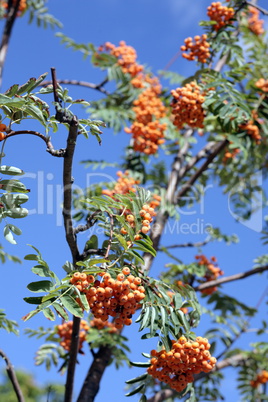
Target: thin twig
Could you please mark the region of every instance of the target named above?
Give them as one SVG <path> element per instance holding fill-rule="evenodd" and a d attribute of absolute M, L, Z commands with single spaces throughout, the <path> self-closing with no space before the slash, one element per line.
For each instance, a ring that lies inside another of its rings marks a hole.
<path fill-rule="evenodd" d="M 83 232 L 94 226 L 94 225 L 97 221 L 97 218 L 94 217 L 102 211 L 98 210 L 97 210 L 87 218 L 87 223 L 83 225 L 81 224 L 74 228 L 74 234 L 76 234 L 80 232 Z"/>
<path fill-rule="evenodd" d="M 108 212 L 110 219 L 110 234 L 109 238 L 106 252 L 104 258 L 108 258 L 110 252 L 113 236 L 113 228 L 114 222 L 113 215 L 109 213 Z"/>
<path fill-rule="evenodd" d="M 245 1 L 245 5 L 246 4 L 249 6 L 253 7 L 257 9 L 262 13 L 265 15 L 268 15 L 268 11 L 265 9 L 261 7 L 255 3 L 249 1 Z"/>
<path fill-rule="evenodd" d="M 55 150 L 51 142 L 50 138 L 36 131 L 30 130 L 20 130 L 16 131 L 11 131 L 6 135 L 5 139 L 18 135 L 27 134 L 36 136 L 40 138 L 46 143 L 47 147 L 46 151 L 52 155 L 53 156 L 60 157 L 64 157 L 66 150 L 64 149 Z"/>
<path fill-rule="evenodd" d="M 8 48 L 9 43 L 13 27 L 16 19 L 17 13 L 19 8 L 20 0 L 17 0 L 14 5 L 14 3 L 10 0 L 8 2 L 8 9 L 3 33 L 0 48 L 0 89 L 2 85 L 3 72 L 4 64 L 6 59 Z"/>
<path fill-rule="evenodd" d="M 214 280 L 203 283 L 198 286 L 194 287 L 195 292 L 196 291 L 200 291 L 216 286 L 220 285 L 224 283 L 230 282 L 238 280 L 243 279 L 252 275 L 254 275 L 258 273 L 261 273 L 268 270 L 268 265 L 265 266 L 261 267 L 260 267 L 233 275 L 226 277 L 224 277 Z"/>
<path fill-rule="evenodd" d="M 59 83 L 57 84 L 71 85 L 75 85 L 80 86 L 91 89 L 96 90 L 106 95 L 107 95 L 111 94 L 103 88 L 103 87 L 108 80 L 107 79 L 103 80 L 100 84 L 94 84 L 89 82 L 78 80 L 64 79 L 60 79 L 56 81 Z M 48 80 L 41 82 L 40 86 L 47 86 L 52 84 L 52 81 Z"/>
<path fill-rule="evenodd" d="M 192 247 L 197 247 L 195 248 L 201 247 L 207 244 L 208 244 L 211 239 L 211 237 L 209 236 L 203 241 L 198 242 L 194 243 L 191 242 L 180 244 L 171 245 L 167 246 L 163 246 L 164 249 L 183 248 Z M 160 252 L 162 247 L 160 245 L 159 250 Z"/>
<path fill-rule="evenodd" d="M 12 384 L 14 390 L 16 394 L 18 401 L 19 402 L 25 402 L 25 400 L 23 396 L 22 391 L 19 384 L 17 379 L 16 374 L 10 361 L 4 352 L 0 349 L 0 356 L 5 360 L 6 364 L 6 368 L 7 374 Z"/>
<path fill-rule="evenodd" d="M 226 146 L 229 142 L 226 138 L 219 143 L 218 142 L 212 151 L 209 155 L 204 163 L 191 177 L 188 181 L 178 193 L 176 197 L 177 202 L 178 202 L 180 198 L 186 194 L 189 191 L 191 187 L 206 169 L 207 169 L 209 165 L 215 158 Z"/>

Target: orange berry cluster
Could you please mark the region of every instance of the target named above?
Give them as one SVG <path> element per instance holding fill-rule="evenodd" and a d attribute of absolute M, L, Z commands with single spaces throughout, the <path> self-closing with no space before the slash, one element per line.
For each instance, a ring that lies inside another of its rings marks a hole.
<path fill-rule="evenodd" d="M 64 323 L 56 327 L 57 331 L 57 333 L 62 339 L 61 343 L 60 344 L 65 350 L 70 351 L 71 341 L 73 326 L 73 321 L 69 321 L 69 322 Z M 89 330 L 89 326 L 87 322 L 85 320 L 81 320 L 80 326 L 79 339 L 79 351 L 82 352 L 82 347 L 83 343 L 86 339 L 86 335 L 88 330 Z"/>
<path fill-rule="evenodd" d="M 114 280 L 109 273 L 101 273 L 102 281 L 96 280 L 94 276 L 78 272 L 74 273 L 70 281 L 71 283 L 75 285 L 80 292 L 86 295 L 91 311 L 95 318 L 98 318 L 105 322 L 107 321 L 110 316 L 115 318 L 114 325 L 117 329 L 121 329 L 125 325 L 130 325 L 132 321 L 131 317 L 139 307 L 141 302 L 145 297 L 145 290 L 143 286 L 141 286 L 141 279 L 130 274 L 130 269 L 126 267 L 124 267 Z"/>
<path fill-rule="evenodd" d="M 161 86 L 157 77 L 151 78 L 147 75 L 144 79 L 148 86 L 144 91 L 142 91 L 138 97 L 133 103 L 133 110 L 135 114 L 135 118 L 133 123 L 130 128 L 125 128 L 125 132 L 132 134 L 133 142 L 133 150 L 144 153 L 148 155 L 157 153 L 158 146 L 164 143 L 164 133 L 167 127 L 166 123 L 161 123 L 160 119 L 166 116 L 166 109 L 159 97 L 161 92 Z"/>
<path fill-rule="evenodd" d="M 4 140 L 6 137 L 6 135 L 2 132 L 5 132 L 7 128 L 5 124 L 1 123 L 0 124 L 0 141 Z"/>
<path fill-rule="evenodd" d="M 172 113 L 174 116 L 173 124 L 179 129 L 182 129 L 184 124 L 186 124 L 190 127 L 195 128 L 204 128 L 203 122 L 205 117 L 205 112 L 202 107 L 203 102 L 205 101 L 205 97 L 202 95 L 200 87 L 195 82 L 191 82 L 182 87 L 171 91 L 173 98 L 171 105 L 172 109 Z"/>
<path fill-rule="evenodd" d="M 239 128 L 241 130 L 246 131 L 248 135 L 252 137 L 256 144 L 260 144 L 261 141 L 261 137 L 260 132 L 258 126 L 254 124 L 253 120 L 249 120 L 248 123 L 240 125 Z"/>
<path fill-rule="evenodd" d="M 108 332 L 110 333 L 114 333 L 117 332 L 117 329 L 112 322 L 106 321 L 101 320 L 103 319 L 97 318 L 92 318 L 94 319 L 90 321 L 90 327 L 92 328 L 96 328 L 99 330 L 106 328 L 109 328 Z"/>
<path fill-rule="evenodd" d="M 208 35 L 204 34 L 200 36 L 198 35 L 193 38 L 189 37 L 184 40 L 185 45 L 181 46 L 181 51 L 183 51 L 182 56 L 186 59 L 190 61 L 198 59 L 197 60 L 202 63 L 206 63 L 208 58 L 210 57 L 210 53 L 209 49 L 210 45 L 207 41 L 207 36 Z M 184 53 L 188 51 L 190 52 L 188 53 Z"/>
<path fill-rule="evenodd" d="M 234 9 L 229 7 L 223 6 L 221 2 L 212 2 L 210 6 L 207 9 L 207 14 L 210 19 L 217 22 L 218 23 L 212 27 L 217 31 L 221 28 L 228 24 L 233 17 L 235 13 Z"/>
<path fill-rule="evenodd" d="M 232 158 L 232 159 L 236 157 L 235 156 L 240 152 L 240 149 L 238 148 L 235 148 L 225 151 L 223 158 L 223 163 L 225 164 L 228 160 Z"/>
<path fill-rule="evenodd" d="M 255 84 L 256 87 L 260 89 L 264 92 L 268 92 L 268 80 L 263 79 L 265 78 L 260 78 Z"/>
<path fill-rule="evenodd" d="M 27 7 L 27 0 L 20 0 L 19 8 L 18 9 L 17 16 L 20 16 L 22 13 Z M 1 6 L 6 9 L 8 9 L 8 2 L 5 2 L 1 1 Z M 15 6 L 17 2 L 17 0 L 13 0 L 12 3 L 13 1 L 13 6 Z"/>
<path fill-rule="evenodd" d="M 134 77 L 143 71 L 143 66 L 139 65 L 136 61 L 137 57 L 137 54 L 135 50 L 132 46 L 128 46 L 125 41 L 120 41 L 118 47 L 111 43 L 107 42 L 102 46 L 99 47 L 99 51 L 103 51 L 103 50 L 107 51 L 118 59 L 118 63 L 121 67 L 123 72 L 129 74 Z"/>
<path fill-rule="evenodd" d="M 204 277 L 207 283 L 208 282 L 214 280 L 215 280 L 220 276 L 224 274 L 224 273 L 220 268 L 215 265 L 216 261 L 217 261 L 215 257 L 211 257 L 210 261 L 206 256 L 202 255 L 197 255 L 195 257 L 198 262 L 199 265 L 204 265 L 207 267 L 207 271 Z M 209 295 L 213 293 L 217 290 L 217 287 L 210 287 L 212 288 L 205 289 L 200 292 L 207 295 Z"/>
<path fill-rule="evenodd" d="M 153 221 L 153 217 L 157 215 L 154 209 L 160 204 L 161 197 L 156 194 L 153 195 L 153 200 L 148 204 L 144 204 L 139 212 L 140 216 L 142 220 L 142 227 L 139 233 L 147 234 L 150 230 L 150 225 Z M 129 212 L 126 216 L 126 220 L 134 230 L 135 227 L 135 218 L 133 214 Z M 126 235 L 128 231 L 124 228 L 121 229 L 121 234 Z M 138 234 L 134 237 L 135 240 L 139 240 L 143 237 Z"/>
<path fill-rule="evenodd" d="M 129 172 L 128 171 L 122 172 L 123 171 L 119 171 L 115 174 L 117 174 L 118 178 L 113 189 L 112 190 L 106 189 L 102 190 L 102 194 L 104 194 L 112 197 L 116 194 L 126 194 L 130 192 L 135 192 L 136 190 L 135 185 L 139 184 L 140 182 L 139 180 L 133 179 L 135 178 L 129 176 Z"/>
<path fill-rule="evenodd" d="M 254 34 L 258 35 L 262 35 L 265 31 L 263 27 L 264 21 L 265 20 L 260 20 L 259 17 L 260 12 L 256 8 L 252 7 L 247 8 L 249 9 L 250 15 L 248 19 L 248 27 Z"/>
<path fill-rule="evenodd" d="M 172 340 L 172 349 L 168 352 L 164 349 L 158 352 L 155 350 L 151 350 L 151 365 L 147 370 L 150 375 L 158 380 L 167 384 L 178 392 L 181 392 L 187 385 L 189 383 L 193 382 L 194 378 L 194 374 L 198 374 L 202 371 L 208 373 L 213 369 L 216 363 L 216 358 L 211 356 L 209 351 L 210 345 L 207 338 L 197 337 L 195 341 L 188 340 L 183 336 L 178 339 L 178 341 Z"/>
<path fill-rule="evenodd" d="M 262 370 L 259 374 L 258 372 L 256 379 L 251 381 L 250 384 L 253 388 L 257 388 L 260 384 L 266 384 L 264 383 L 268 382 L 268 371 L 264 370 Z"/>

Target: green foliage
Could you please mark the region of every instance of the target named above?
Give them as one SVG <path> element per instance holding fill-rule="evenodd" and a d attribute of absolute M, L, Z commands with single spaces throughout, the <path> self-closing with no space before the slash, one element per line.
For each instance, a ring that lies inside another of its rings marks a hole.
<path fill-rule="evenodd" d="M 18 335 L 19 333 L 17 327 L 18 327 L 18 323 L 16 321 L 6 318 L 6 314 L 5 314 L 3 309 L 0 309 L 0 327 L 10 333 L 15 333 L 13 334 Z"/>
<path fill-rule="evenodd" d="M 53 28 L 57 27 L 58 28 L 62 28 L 62 23 L 58 20 L 52 15 L 48 13 L 48 9 L 45 5 L 47 1 L 45 0 L 27 0 L 27 11 L 29 14 L 29 23 L 36 22 L 37 26 L 45 28 L 49 27 L 53 29 Z"/>

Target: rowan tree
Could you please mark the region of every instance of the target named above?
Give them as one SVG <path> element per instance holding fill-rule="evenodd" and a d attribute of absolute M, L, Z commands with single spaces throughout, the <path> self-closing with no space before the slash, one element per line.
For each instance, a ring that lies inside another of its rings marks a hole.
<path fill-rule="evenodd" d="M 24 171 L 11 158 L 10 146 L 26 134 L 32 141 L 38 139 L 62 177 L 62 232 L 68 247 L 66 255 L 59 250 L 62 268 L 55 267 L 48 248 L 42 246 L 53 239 L 44 238 L 36 216 L 36 244 L 31 245 L 32 250 L 24 254 L 24 264 L 31 268 L 32 279 L 25 290 L 25 298 L 16 303 L 25 303 L 24 321 L 31 325 L 24 333 L 31 338 L 43 339 L 36 353 L 35 363 L 65 374 L 64 401 L 94 401 L 108 365 L 128 365 L 140 368 L 138 376 L 127 380 L 126 396 L 152 402 L 180 399 L 187 402 L 221 400 L 225 393 L 222 384 L 225 367 L 233 367 L 242 401 L 266 401 L 268 343 L 263 335 L 267 333 L 267 322 L 265 318 L 256 330 L 252 331 L 251 341 L 245 348 L 241 340 L 252 329 L 250 325 L 267 293 L 267 288 L 262 295 L 261 283 L 268 269 L 268 255 L 257 255 L 247 268 L 239 266 L 240 255 L 232 254 L 238 270 L 231 275 L 224 274 L 225 268 L 209 246 L 221 240 L 221 247 L 229 253 L 228 245 L 238 242 L 237 236 L 210 225 L 202 232 L 203 240 L 196 242 L 190 230 L 186 238 L 170 229 L 181 219 L 182 211 L 202 203 L 204 194 L 209 185 L 227 195 L 232 209 L 243 222 L 249 222 L 258 209 L 264 212 L 267 205 L 265 188 L 267 171 L 268 101 L 267 36 L 261 14 L 268 14 L 257 2 L 232 0 L 223 2 L 212 2 L 207 9 L 207 19 L 200 22 L 202 33 L 185 39 L 177 56 L 192 64 L 195 72 L 186 78 L 171 70 L 174 59 L 161 71 L 154 72 L 140 62 L 133 46 L 122 39 L 119 43 L 87 43 L 78 43 L 63 32 L 57 33 L 62 45 L 84 55 L 93 67 L 99 70 L 100 81 L 94 83 L 82 77 L 58 77 L 57 66 L 37 78 L 31 78 L 25 83 L 15 83 L 0 94 L 1 188 L 0 213 L 5 241 L 15 245 L 22 232 L 14 221 L 21 218 L 28 219 L 27 203 L 33 192 L 24 182 Z M 28 17 L 40 25 L 62 28 L 58 19 L 49 14 L 44 0 L 10 0 L 0 2 L 1 12 L 4 27 L 0 51 L 0 78 L 4 85 L 4 66 L 14 24 L 19 19 Z M 100 144 L 98 156 L 92 152 L 84 163 L 87 169 L 107 169 L 114 174 L 114 180 L 99 180 L 89 184 L 85 189 L 78 188 L 75 181 L 76 161 L 80 149 L 94 142 Z M 121 147 L 120 138 L 128 136 L 129 142 L 120 161 L 110 162 L 101 158 L 107 132 L 116 134 L 113 147 Z M 228 282 L 236 281 L 242 290 L 247 277 L 252 278 L 261 273 L 258 287 L 250 292 L 247 303 L 241 302 L 238 291 L 236 297 L 228 294 Z M 0 352 L 18 400 L 27 400 L 22 385 L 3 347 Z M 78 363 L 87 358 L 88 366 L 79 395 L 74 397 Z M 4 304 L 1 313 L 1 329 L 17 334 L 19 324 L 6 314 Z M 129 360 L 129 353 L 137 347 L 133 336 L 145 342 L 140 363 Z M 249 225 L 263 243 L 267 244 L 267 230 L 264 217 L 260 223 L 263 232 Z M 87 100 L 72 98 L 73 85 L 88 90 Z M 19 259 L 6 253 L 4 242 L 0 254 L 2 261 Z M 3 286 L 20 287 L 10 274 L 11 279 L 3 280 Z M 133 326 L 131 343 L 124 334 L 125 328 Z M 46 325 L 36 328 L 35 321 L 41 315 Z M 183 261 L 184 248 L 189 249 L 190 260 Z M 204 315 L 206 320 L 206 331 L 199 330 Z M 30 149 L 23 149 L 24 158 L 31 158 Z M 259 298 L 258 304 L 253 305 L 254 295 Z M 34 76 L 34 64 L 28 66 Z"/>

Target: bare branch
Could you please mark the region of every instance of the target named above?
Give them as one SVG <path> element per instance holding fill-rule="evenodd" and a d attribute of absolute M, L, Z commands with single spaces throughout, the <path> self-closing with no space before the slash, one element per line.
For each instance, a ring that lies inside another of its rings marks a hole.
<path fill-rule="evenodd" d="M 8 8 L 6 20 L 2 37 L 2 39 L 0 47 L 0 88 L 2 85 L 3 71 L 4 65 L 6 58 L 10 39 L 12 31 L 16 18 L 20 3 L 20 0 L 18 0 L 14 3 L 11 1 L 8 2 Z"/>
<path fill-rule="evenodd" d="M 14 390 L 16 394 L 18 401 L 19 402 L 25 402 L 20 386 L 17 379 L 16 374 L 10 361 L 4 352 L 0 349 L 0 356 L 5 360 L 6 364 L 6 368 L 7 374 L 12 384 Z"/>
<path fill-rule="evenodd" d="M 58 81 L 57 79 L 58 84 L 71 85 L 75 85 L 80 86 L 91 89 L 96 90 L 106 95 L 109 95 L 109 92 L 104 89 L 103 87 L 108 81 L 107 79 L 103 80 L 100 84 L 94 84 L 89 82 L 78 80 L 63 79 L 59 79 Z M 48 80 L 44 81 L 39 85 L 43 86 L 47 86 L 52 84 L 52 81 Z"/>
<path fill-rule="evenodd" d="M 198 242 L 194 243 L 191 242 L 180 244 L 171 245 L 167 246 L 163 246 L 163 248 L 167 249 L 180 248 L 193 247 L 197 247 L 195 248 L 201 247 L 207 244 L 208 244 L 211 239 L 211 237 L 209 236 L 203 241 Z M 160 252 L 162 247 L 160 245 L 159 250 Z"/>
<path fill-rule="evenodd" d="M 93 402 L 99 390 L 100 381 L 107 366 L 110 361 L 111 357 L 111 349 L 107 346 L 102 346 L 96 354 L 87 375 L 82 387 L 81 391 L 78 397 L 77 402 Z"/>
<path fill-rule="evenodd" d="M 188 181 L 178 193 L 177 196 L 177 200 L 178 202 L 180 198 L 186 194 L 191 187 L 201 175 L 208 167 L 209 165 L 215 158 L 225 147 L 228 143 L 229 141 L 226 139 L 218 143 L 217 143 L 213 150 L 207 158 L 203 165 L 194 173 Z"/>
<path fill-rule="evenodd" d="M 196 155 L 192 157 L 188 163 L 184 166 L 183 165 L 178 173 L 178 180 L 180 180 L 184 177 L 187 172 L 195 166 L 197 162 L 204 158 L 209 156 L 216 144 L 216 142 L 212 141 L 214 142 L 210 141 L 212 142 L 208 142 Z M 176 200 L 173 201 L 176 202 Z"/>
<path fill-rule="evenodd" d="M 268 15 L 268 11 L 265 9 L 256 4 L 255 2 L 245 1 L 245 5 L 246 3 L 247 5 L 255 8 L 259 10 L 262 14 L 267 15 Z"/>
<path fill-rule="evenodd" d="M 60 157 L 64 157 L 66 150 L 64 149 L 55 150 L 51 142 L 50 138 L 36 131 L 28 130 L 20 130 L 16 131 L 11 131 L 6 135 L 5 139 L 7 139 L 9 138 L 17 135 L 28 134 L 36 136 L 40 138 L 46 143 L 47 147 L 46 151 L 52 155 L 53 156 Z"/>
<path fill-rule="evenodd" d="M 254 275 L 258 273 L 261 273 L 268 270 L 268 266 L 266 265 L 267 266 L 260 267 L 244 272 L 233 275 L 230 276 L 217 279 L 218 280 L 209 281 L 198 286 L 194 287 L 195 291 L 200 291 L 225 283 L 237 280 L 243 279 L 249 276 Z"/>

